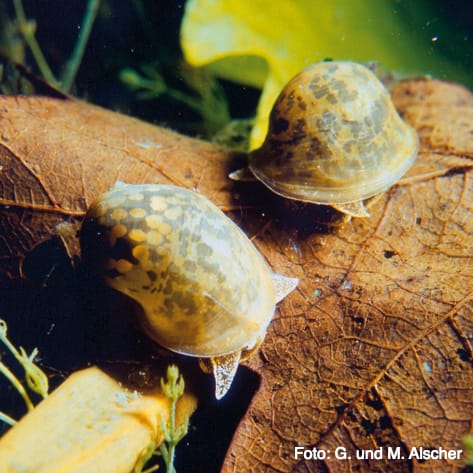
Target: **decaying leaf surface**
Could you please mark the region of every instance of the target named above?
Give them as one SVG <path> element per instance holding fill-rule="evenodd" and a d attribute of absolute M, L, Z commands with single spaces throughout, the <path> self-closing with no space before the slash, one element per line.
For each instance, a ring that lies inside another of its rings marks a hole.
<path fill-rule="evenodd" d="M 461 449 L 460 436 L 472 428 L 473 406 L 471 397 L 473 382 L 472 359 L 473 322 L 472 305 L 473 190 L 471 168 L 473 153 L 473 97 L 462 88 L 430 81 L 401 83 L 393 94 L 400 111 L 419 131 L 422 147 L 418 161 L 400 186 L 393 189 L 371 209 L 372 219 L 353 220 L 336 231 L 325 235 L 314 233 L 303 238 L 271 226 L 261 238 L 267 245 L 274 245 L 291 261 L 290 270 L 301 279 L 299 294 L 283 302 L 279 316 L 271 325 L 260 359 L 251 361 L 263 374 L 263 387 L 240 426 L 226 460 L 224 471 L 453 471 L 461 462 L 418 461 L 408 457 L 412 447 Z M 319 461 L 295 461 L 293 448 L 297 445 L 331 451 L 330 459 Z M 383 460 L 356 459 L 356 451 L 384 447 Z M 388 446 L 399 447 L 406 460 L 389 460 L 386 455 Z M 333 453 L 337 447 L 345 447 L 351 460 L 336 460 Z"/>
<path fill-rule="evenodd" d="M 329 211 L 315 206 L 291 207 L 256 184 L 234 184 L 226 177 L 235 157 L 224 150 L 82 103 L 40 98 L 0 97 L 0 244 L 2 277 L 20 275 L 19 262 L 34 246 L 51 237 L 61 222 L 78 223 L 87 205 L 118 179 L 129 182 L 172 182 L 201 191 L 230 214 L 252 238 L 275 271 L 301 278 L 298 290 L 281 303 L 259 353 L 246 363 L 261 374 L 262 383 L 236 433 L 222 469 L 226 472 L 393 471 L 450 471 L 460 468 L 461 461 L 419 461 L 407 458 L 412 447 L 461 449 L 460 437 L 470 429 L 473 421 L 473 335 L 472 292 L 473 270 L 473 190 L 471 170 L 473 154 L 473 96 L 461 87 L 425 80 L 403 82 L 392 92 L 399 109 L 419 131 L 422 145 L 418 161 L 401 183 L 371 205 L 372 217 L 333 226 L 319 225 Z M 399 446 L 405 460 L 357 460 L 355 450 Z M 330 459 L 318 462 L 294 459 L 294 446 L 331 450 Z M 71 255 L 77 253 L 76 235 L 72 232 L 62 240 Z M 335 447 L 345 447 L 351 460 L 336 460 L 333 454 Z"/>
<path fill-rule="evenodd" d="M 193 140 L 163 129 L 80 102 L 59 99 L 0 96 L 0 203 L 2 207 L 0 225 L 0 277 L 19 275 L 23 257 L 36 245 L 56 234 L 65 239 L 71 255 L 77 252 L 75 235 L 72 227 L 67 238 L 67 227 L 57 228 L 58 224 L 69 222 L 76 227 L 90 204 L 98 195 L 112 187 L 117 180 L 131 183 L 150 182 L 164 182 L 199 189 L 224 209 L 229 202 L 229 184 L 225 184 L 227 169 L 222 150 L 201 141 Z"/>

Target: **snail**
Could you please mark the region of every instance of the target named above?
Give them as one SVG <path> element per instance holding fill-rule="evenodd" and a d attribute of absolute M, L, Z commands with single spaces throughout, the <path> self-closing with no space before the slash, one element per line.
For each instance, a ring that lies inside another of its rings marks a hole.
<path fill-rule="evenodd" d="M 351 62 L 322 62 L 308 67 L 294 77 L 285 87 L 277 99 L 271 112 L 269 130 L 263 145 L 249 155 L 249 169 L 254 176 L 275 193 L 290 199 L 331 206 L 348 215 L 358 217 L 370 216 L 363 205 L 363 200 L 381 193 L 393 185 L 410 167 L 416 159 L 418 147 L 418 138 L 414 129 L 403 121 L 397 112 L 385 87 L 367 67 Z M 229 175 L 233 179 L 242 180 L 246 174 L 242 169 Z"/>
<path fill-rule="evenodd" d="M 80 231 L 82 257 L 85 264 L 109 286 L 135 300 L 142 308 L 141 324 L 146 334 L 157 343 L 172 351 L 201 359 L 200 366 L 205 371 L 214 370 L 216 399 L 222 398 L 229 389 L 241 358 L 249 356 L 261 343 L 275 310 L 275 305 L 297 286 L 298 280 L 273 273 L 262 256 L 240 228 L 209 200 L 198 193 L 174 185 L 154 184 L 136 185 L 117 183 L 112 189 L 101 196 L 88 210 Z"/>

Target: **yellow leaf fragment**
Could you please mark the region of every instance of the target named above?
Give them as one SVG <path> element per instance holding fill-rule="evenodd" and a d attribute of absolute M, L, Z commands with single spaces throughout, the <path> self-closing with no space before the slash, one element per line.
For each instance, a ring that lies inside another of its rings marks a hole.
<path fill-rule="evenodd" d="M 73 374 L 56 390 L 0 439 L 0 471 L 4 473 L 22 473 L 26 472 L 45 473 L 130 473 L 140 458 L 141 453 L 154 442 L 159 445 L 163 440 L 160 418 L 166 423 L 169 416 L 169 401 L 158 388 L 153 392 L 144 394 L 137 391 L 131 391 L 97 367 L 92 367 Z M 196 408 L 196 400 L 192 395 L 184 394 L 177 405 L 177 422 L 182 423 Z"/>

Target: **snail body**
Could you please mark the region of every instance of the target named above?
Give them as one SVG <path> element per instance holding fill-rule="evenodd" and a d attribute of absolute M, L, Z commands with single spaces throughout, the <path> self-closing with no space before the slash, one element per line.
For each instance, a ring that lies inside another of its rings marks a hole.
<path fill-rule="evenodd" d="M 351 216 L 368 216 L 363 204 L 363 200 L 383 192 L 394 184 L 409 168 L 416 158 L 418 147 L 418 138 L 414 129 L 403 121 L 397 112 L 386 89 L 371 71 L 362 65 L 350 62 L 321 62 L 307 68 L 295 76 L 285 87 L 275 102 L 270 117 L 269 131 L 262 147 L 250 153 L 249 168 L 255 177 L 274 192 L 284 197 L 300 201 L 332 206 Z M 230 176 L 239 179 L 239 172 Z"/>
<path fill-rule="evenodd" d="M 242 231 L 212 203 L 202 195 L 177 186 L 156 184 L 132 185 L 120 183 L 104 194 L 89 208 L 81 229 L 81 247 L 84 262 L 111 287 L 137 301 L 144 310 L 141 323 L 145 332 L 156 342 L 172 351 L 209 360 L 216 379 L 216 397 L 221 399 L 230 386 L 241 356 L 256 348 L 262 340 L 275 311 L 275 303 L 293 290 L 297 283 L 296 279 L 276 275 L 271 272 L 262 256 Z"/>

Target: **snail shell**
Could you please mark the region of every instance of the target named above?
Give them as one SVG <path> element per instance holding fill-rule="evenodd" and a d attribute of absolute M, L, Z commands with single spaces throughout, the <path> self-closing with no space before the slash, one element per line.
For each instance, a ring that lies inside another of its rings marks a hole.
<path fill-rule="evenodd" d="M 216 379 L 216 398 L 222 398 L 229 388 L 240 360 L 240 355 L 256 348 L 262 340 L 275 311 L 275 304 L 296 287 L 298 280 L 273 274 L 261 255 L 242 231 L 212 203 L 201 195 L 186 189 L 170 185 L 132 185 L 117 183 L 112 189 L 101 196 L 88 210 L 80 234 L 83 261 L 111 287 L 137 301 L 143 309 L 142 325 L 146 333 L 159 344 L 177 353 L 209 359 Z"/>
<path fill-rule="evenodd" d="M 400 118 L 386 89 L 369 69 L 359 64 L 348 62 L 321 62 L 307 68 L 294 77 L 286 86 L 274 104 L 271 114 L 268 134 L 261 148 L 251 153 L 249 159 L 249 168 L 255 177 L 277 194 L 291 199 L 320 204 L 330 205 L 351 216 L 369 216 L 363 205 L 363 200 L 380 193 L 392 186 L 409 168 L 416 158 L 418 147 L 418 138 L 415 130 Z"/>

